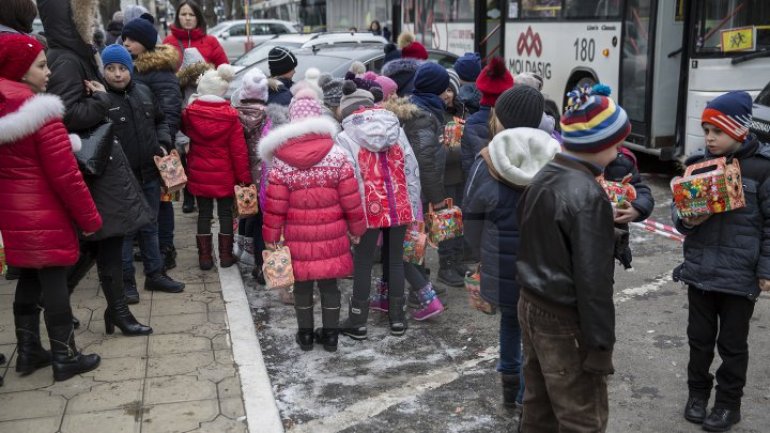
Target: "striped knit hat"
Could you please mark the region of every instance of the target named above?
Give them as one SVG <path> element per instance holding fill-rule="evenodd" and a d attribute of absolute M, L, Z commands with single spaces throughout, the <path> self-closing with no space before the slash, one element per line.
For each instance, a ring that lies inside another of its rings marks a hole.
<path fill-rule="evenodd" d="M 561 118 L 561 124 L 564 148 L 571 151 L 589 153 L 598 153 L 623 141 L 631 131 L 631 126 L 625 111 L 609 97 L 611 90 L 607 85 L 598 84 L 592 88 L 587 87 L 574 90 L 566 95 L 569 99 L 566 112 Z"/>
<path fill-rule="evenodd" d="M 752 98 L 747 92 L 739 91 L 726 93 L 709 102 L 706 107 L 702 115 L 702 122 L 712 124 L 734 139 L 739 142 L 744 142 L 749 132 L 749 127 L 752 122 Z"/>

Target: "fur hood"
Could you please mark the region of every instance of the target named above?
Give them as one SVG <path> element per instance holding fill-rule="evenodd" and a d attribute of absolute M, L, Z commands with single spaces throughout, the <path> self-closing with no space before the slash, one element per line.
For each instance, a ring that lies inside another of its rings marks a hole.
<path fill-rule="evenodd" d="M 269 118 L 272 125 L 272 128 L 276 128 L 282 125 L 289 123 L 289 114 L 288 107 L 278 104 L 273 103 L 266 106 L 265 110 Z"/>
<path fill-rule="evenodd" d="M 172 46 L 164 44 L 159 44 L 153 50 L 142 53 L 134 60 L 134 67 L 137 73 L 146 73 L 158 71 L 163 71 L 176 72 L 179 65 L 179 58 L 178 51 Z"/>
<path fill-rule="evenodd" d="M 63 102 L 58 96 L 47 94 L 41 94 L 33 96 L 25 101 L 17 110 L 0 117 L 0 131 L 4 131 L 0 136 L 0 146 L 14 143 L 37 132 L 38 130 L 51 121 L 57 119 L 62 120 L 65 111 Z M 80 138 L 76 135 L 69 135 L 73 151 L 79 151 L 81 146 Z"/>
<path fill-rule="evenodd" d="M 206 71 L 215 69 L 214 65 L 210 63 L 199 62 L 180 70 L 176 74 L 182 89 L 192 86 L 196 86 L 199 79 Z M 175 61 L 178 61 L 178 57 L 175 57 Z M 175 56 L 178 56 L 175 49 Z"/>
<path fill-rule="evenodd" d="M 391 98 L 383 103 L 382 107 L 394 113 L 402 124 L 416 117 L 420 113 L 421 109 L 411 102 L 408 97 L 399 97 L 397 98 Z"/>
<path fill-rule="evenodd" d="M 339 131 L 339 124 L 332 119 L 326 116 L 320 116 L 318 117 L 306 118 L 299 121 L 290 122 L 278 127 L 274 127 L 259 143 L 259 156 L 264 161 L 271 161 L 277 150 L 289 141 L 300 137 L 304 135 L 315 134 L 319 134 L 330 135 L 333 139 Z"/>
<path fill-rule="evenodd" d="M 88 59 L 93 57 L 92 47 L 94 22 L 98 5 L 98 0 L 37 0 L 39 14 L 45 28 L 46 38 L 52 48 L 61 48 L 76 51 L 81 58 Z"/>
<path fill-rule="evenodd" d="M 412 58 L 394 59 L 383 66 L 381 75 L 389 77 L 402 73 L 413 73 L 425 62 L 421 60 Z"/>
<path fill-rule="evenodd" d="M 526 186 L 530 184 L 533 178 L 560 150 L 560 144 L 547 133 L 539 129 L 522 127 L 505 130 L 497 134 L 488 145 L 489 156 L 496 172 L 506 181 L 518 186 Z"/>

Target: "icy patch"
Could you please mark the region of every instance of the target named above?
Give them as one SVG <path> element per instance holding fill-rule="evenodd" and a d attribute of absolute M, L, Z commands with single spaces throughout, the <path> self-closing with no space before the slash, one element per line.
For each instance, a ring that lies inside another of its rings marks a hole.
<path fill-rule="evenodd" d="M 664 285 L 673 281 L 673 276 L 669 273 L 657 278 L 652 282 L 638 287 L 625 289 L 615 295 L 615 299 L 616 303 L 622 303 L 628 301 L 628 300 L 638 296 L 644 296 L 657 291 L 661 289 Z"/>

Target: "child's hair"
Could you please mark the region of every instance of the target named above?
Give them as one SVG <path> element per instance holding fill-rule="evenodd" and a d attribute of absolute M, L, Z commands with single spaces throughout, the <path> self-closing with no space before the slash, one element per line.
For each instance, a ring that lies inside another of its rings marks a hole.
<path fill-rule="evenodd" d="M 487 126 L 488 126 L 490 140 L 497 134 L 505 129 L 501 123 L 496 115 L 494 106 L 490 110 L 490 115 Z"/>

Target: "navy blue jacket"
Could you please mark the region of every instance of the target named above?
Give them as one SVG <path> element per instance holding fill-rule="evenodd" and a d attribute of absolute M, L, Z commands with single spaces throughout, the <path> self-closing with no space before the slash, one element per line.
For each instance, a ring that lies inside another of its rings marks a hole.
<path fill-rule="evenodd" d="M 465 189 L 465 197 L 463 205 L 464 238 L 475 251 L 480 249 L 482 266 L 480 285 L 482 298 L 491 303 L 516 308 L 519 298 L 519 286 L 516 280 L 517 275 L 516 264 L 520 238 L 519 225 L 516 209 L 523 190 L 505 184 L 493 178 L 485 160 L 479 155 L 471 168 Z"/>
<path fill-rule="evenodd" d="M 651 214 L 654 208 L 654 199 L 648 185 L 644 184 L 633 160 L 628 156 L 619 152 L 616 158 L 604 169 L 604 176 L 607 181 L 620 181 L 629 174 L 633 175 L 630 183 L 635 187 L 637 194 L 637 199 L 630 203 L 641 215 L 635 221 L 642 221 L 648 218 Z"/>
<path fill-rule="evenodd" d="M 275 90 L 272 85 L 269 87 L 268 98 L 268 104 L 275 104 L 282 105 L 288 107 L 291 102 L 293 96 L 290 90 L 294 83 L 293 81 L 288 79 L 279 77 L 274 79 L 282 84 L 282 86 L 278 86 Z"/>
<path fill-rule="evenodd" d="M 672 217 L 677 229 L 686 236 L 684 244 L 684 262 L 674 270 L 674 280 L 683 282 L 701 290 L 721 292 L 746 297 L 754 301 L 759 294 L 758 279 L 770 279 L 770 145 L 760 143 L 753 133 L 734 155 L 739 160 L 746 204 L 744 208 L 713 215 L 700 225 L 691 228 L 685 227 L 674 208 Z M 694 157 L 687 161 L 689 165 L 715 156 L 708 155 Z"/>
<path fill-rule="evenodd" d="M 481 106 L 479 110 L 467 118 L 461 142 L 461 167 L 467 179 L 470 170 L 478 154 L 483 148 L 487 146 L 490 140 L 488 122 L 491 111 L 491 107 L 485 106 Z"/>

